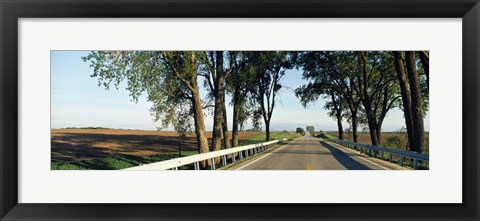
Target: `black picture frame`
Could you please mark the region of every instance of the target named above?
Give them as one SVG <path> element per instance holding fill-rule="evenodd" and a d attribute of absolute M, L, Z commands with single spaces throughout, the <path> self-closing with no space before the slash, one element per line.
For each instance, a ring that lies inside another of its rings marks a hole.
<path fill-rule="evenodd" d="M 403 220 L 479 220 L 479 129 L 479 56 L 480 6 L 477 0 L 277 0 L 240 1 L 236 0 L 122 0 L 114 1 L 102 0 L 98 1 L 90 0 L 0 0 L 1 46 L 0 102 L 1 106 L 0 123 L 0 152 L 1 156 L 0 169 L 0 210 L 1 220 L 165 220 Z M 436 18 L 453 17 L 462 18 L 463 70 L 462 83 L 463 121 L 463 162 L 463 203 L 459 204 L 22 204 L 18 203 L 18 88 L 18 18 L 76 18 L 78 17 L 94 18 L 147 17 L 212 17 L 216 18 L 235 17 L 284 17 L 288 18 L 301 17 L 317 17 L 426 18 Z"/>

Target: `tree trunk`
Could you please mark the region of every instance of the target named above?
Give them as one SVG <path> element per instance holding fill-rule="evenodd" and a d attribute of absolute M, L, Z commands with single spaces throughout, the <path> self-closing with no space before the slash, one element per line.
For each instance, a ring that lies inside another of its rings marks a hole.
<path fill-rule="evenodd" d="M 222 139 L 222 125 L 224 121 L 223 116 L 224 118 L 223 108 L 224 104 L 225 82 L 223 67 L 223 52 L 217 50 L 216 55 L 216 75 L 214 85 L 215 83 L 215 89 L 214 94 L 215 98 L 214 117 L 214 126 L 212 136 L 212 146 L 214 151 L 220 150 L 222 146 L 221 137 Z M 216 163 L 220 162 L 220 158 L 218 157 L 214 159 Z"/>
<path fill-rule="evenodd" d="M 357 113 L 356 111 L 352 111 L 351 115 L 353 116 L 351 116 L 352 120 L 351 118 L 352 124 L 352 128 L 353 140 L 356 144 L 358 141 L 358 137 L 357 130 L 358 132 L 357 124 L 358 120 L 357 122 Z"/>
<path fill-rule="evenodd" d="M 270 121 L 265 119 L 266 135 L 266 141 L 270 141 Z"/>
<path fill-rule="evenodd" d="M 193 84 L 194 90 L 192 93 L 193 97 L 192 102 L 193 103 L 194 115 L 195 129 L 197 141 L 198 152 L 201 153 L 205 153 L 209 152 L 208 140 L 207 139 L 205 132 L 205 127 L 203 111 L 203 107 L 202 107 L 200 95 L 198 90 L 198 86 L 195 84 Z M 209 161 L 207 164 L 205 161 L 201 162 L 203 168 L 205 168 L 208 163 L 209 165 Z"/>
<path fill-rule="evenodd" d="M 223 119 L 222 128 L 223 132 L 224 144 L 225 149 L 227 149 L 231 147 L 231 145 L 230 141 L 228 128 L 227 115 L 225 99 L 225 94 L 223 97 L 223 103 L 222 101 L 223 107 L 222 109 L 223 113 Z"/>
<path fill-rule="evenodd" d="M 408 140 L 409 146 L 411 151 L 415 151 L 414 139 L 413 126 L 411 104 L 411 97 L 410 84 L 409 86 L 407 75 L 405 71 L 402 56 L 400 52 L 393 52 L 394 56 L 394 64 L 400 86 L 404 113 L 405 123 L 407 131 Z"/>
<path fill-rule="evenodd" d="M 232 136 L 232 143 L 233 147 L 239 146 L 238 145 L 238 132 L 239 128 L 240 108 L 240 91 L 239 86 L 236 85 L 235 88 L 234 95 L 233 99 L 234 99 L 233 115 Z"/>
<path fill-rule="evenodd" d="M 376 126 L 377 140 L 380 145 L 382 144 L 382 133 L 381 135 L 382 129 L 382 125 L 387 113 L 393 104 L 393 103 L 397 98 L 392 99 L 391 103 L 390 104 L 388 103 L 389 99 L 389 92 L 388 94 L 389 87 L 390 86 L 386 85 L 383 90 L 383 99 L 381 107 L 381 111 L 380 115 L 377 120 Z"/>
<path fill-rule="evenodd" d="M 422 65 L 423 68 L 426 75 L 427 87 L 429 90 L 429 58 L 428 54 L 424 51 L 420 51 L 419 54 L 420 54 L 420 58 Z"/>
<path fill-rule="evenodd" d="M 423 113 L 422 103 L 422 99 L 420 85 L 417 71 L 416 66 L 415 52 L 408 51 L 410 52 L 406 52 L 406 59 L 407 71 L 411 92 L 412 106 L 411 111 L 412 109 L 413 130 L 414 136 L 414 142 L 415 151 L 421 153 L 423 148 L 424 140 L 423 141 L 424 136 Z"/>
<path fill-rule="evenodd" d="M 367 52 L 360 52 L 360 59 L 362 64 L 362 68 L 363 82 L 361 89 L 362 90 L 361 97 L 362 103 L 364 107 L 367 117 L 368 124 L 371 140 L 372 145 L 376 146 L 378 143 L 376 135 L 376 131 L 375 127 L 376 127 L 375 117 L 372 110 L 372 105 L 369 94 L 368 89 L 368 80 L 367 67 L 368 57 Z"/>
<path fill-rule="evenodd" d="M 365 112 L 366 110 L 368 124 L 371 140 L 372 145 L 377 146 L 378 146 L 377 134 L 376 127 L 376 123 L 374 117 L 373 115 L 372 117 L 372 111 L 369 106 L 369 108 L 366 108 L 365 106 Z"/>
<path fill-rule="evenodd" d="M 383 124 L 379 122 L 378 124 L 377 122 L 376 128 L 376 132 L 377 140 L 378 144 L 381 144 L 382 140 L 381 131 L 381 124 Z"/>
<path fill-rule="evenodd" d="M 343 140 L 343 127 L 342 123 L 341 110 L 337 111 L 337 116 L 336 114 L 337 120 L 338 132 L 338 136 L 340 140 Z"/>
<path fill-rule="evenodd" d="M 330 94 L 333 106 L 334 109 L 336 113 L 335 114 L 337 119 L 338 135 L 339 139 L 342 140 L 343 140 L 343 133 L 342 118 L 342 101 L 340 97 L 339 98 L 338 105 L 337 103 L 335 93 L 332 91 Z"/>

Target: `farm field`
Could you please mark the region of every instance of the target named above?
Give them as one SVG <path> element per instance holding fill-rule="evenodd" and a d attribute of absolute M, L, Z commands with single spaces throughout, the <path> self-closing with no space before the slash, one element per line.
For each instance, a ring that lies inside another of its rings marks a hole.
<path fill-rule="evenodd" d="M 52 169 L 118 169 L 175 158 L 179 156 L 179 146 L 181 146 L 181 156 L 185 156 L 197 154 L 196 141 L 194 133 L 189 134 L 182 140 L 175 131 L 152 131 L 140 130 L 96 129 L 78 129 L 51 129 L 51 155 Z M 239 145 L 243 145 L 262 142 L 265 140 L 265 132 L 239 132 Z M 272 132 L 272 138 L 286 138 L 291 139 L 297 137 L 294 133 L 284 132 Z M 207 131 L 207 136 L 211 145 L 212 133 Z"/>

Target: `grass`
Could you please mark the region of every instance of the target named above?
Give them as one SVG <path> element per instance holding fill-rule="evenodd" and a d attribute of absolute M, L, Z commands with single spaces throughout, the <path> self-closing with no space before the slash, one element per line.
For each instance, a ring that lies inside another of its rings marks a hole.
<path fill-rule="evenodd" d="M 271 132 L 270 135 L 270 139 L 273 140 L 280 140 L 285 138 L 289 140 L 290 141 L 299 137 L 301 137 L 301 135 L 297 133 L 293 132 L 283 131 L 279 131 L 277 132 Z M 265 142 L 266 140 L 266 135 L 267 134 L 263 133 L 252 137 L 247 140 L 240 140 L 239 142 L 239 146 L 241 146 L 258 143 Z"/>
<path fill-rule="evenodd" d="M 77 161 L 52 161 L 51 166 L 51 170 L 116 170 L 162 161 L 177 158 L 179 157 L 178 153 L 168 153 L 164 154 L 160 154 L 147 156 L 141 156 L 125 155 L 114 157 L 99 158 Z M 282 132 L 271 132 L 271 140 L 280 139 L 285 139 L 292 140 L 301 136 L 302 135 L 291 132 L 284 131 Z M 265 132 L 245 140 L 239 140 L 239 146 L 258 143 L 265 142 Z M 197 154 L 199 153 L 196 151 L 182 151 L 182 157 Z M 192 165 L 186 165 L 180 169 L 191 169 Z"/>
<path fill-rule="evenodd" d="M 126 155 L 119 157 L 115 157 L 99 158 L 87 160 L 66 162 L 60 161 L 55 161 L 51 163 L 51 170 L 115 170 L 138 166 L 143 164 L 147 164 L 171 159 L 179 157 L 178 153 L 169 153 L 167 154 L 162 154 L 147 156 L 138 156 Z M 187 156 L 193 155 L 199 153 L 196 151 L 182 151 L 182 157 Z"/>

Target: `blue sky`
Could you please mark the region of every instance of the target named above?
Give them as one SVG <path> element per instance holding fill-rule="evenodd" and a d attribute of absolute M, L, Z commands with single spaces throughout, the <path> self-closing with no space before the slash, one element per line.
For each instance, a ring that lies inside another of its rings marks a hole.
<path fill-rule="evenodd" d="M 51 51 L 51 128 L 80 127 L 103 127 L 129 129 L 155 130 L 161 124 L 154 121 L 149 111 L 150 105 L 145 96 L 141 97 L 137 103 L 132 102 L 128 92 L 125 88 L 125 84 L 120 84 L 118 91 L 113 87 L 108 91 L 102 86 L 98 86 L 97 79 L 89 77 L 94 71 L 80 58 L 88 54 L 88 51 Z M 336 121 L 327 115 L 327 111 L 323 109 L 324 103 L 321 99 L 306 109 L 300 104 L 299 99 L 295 97 L 293 90 L 307 81 L 301 79 L 301 71 L 295 70 L 288 70 L 282 81 L 284 88 L 279 92 L 277 105 L 274 111 L 271 126 L 271 130 L 293 130 L 297 127 L 305 127 L 312 124 L 318 130 L 337 130 Z M 383 131 L 392 131 L 401 128 L 404 124 L 403 114 L 398 108 L 390 111 L 383 125 Z M 207 116 L 205 120 L 207 130 L 211 130 L 213 122 L 212 116 Z M 232 107 L 228 106 L 227 110 L 229 126 L 231 130 L 232 114 Z M 425 129 L 429 131 L 429 115 L 427 114 L 425 121 Z M 252 125 L 248 122 L 245 128 L 249 129 Z M 164 130 L 173 130 L 172 126 Z M 348 127 L 347 123 L 344 123 L 344 128 Z"/>

